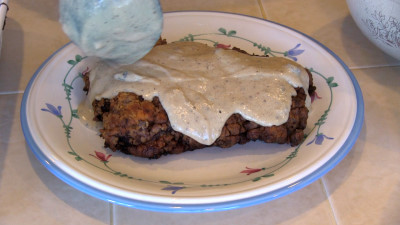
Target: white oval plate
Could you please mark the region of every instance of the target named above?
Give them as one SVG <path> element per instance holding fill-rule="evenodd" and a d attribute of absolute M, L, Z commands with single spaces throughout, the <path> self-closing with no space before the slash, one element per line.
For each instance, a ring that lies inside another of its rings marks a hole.
<path fill-rule="evenodd" d="M 156 160 L 151 160 L 129 156 L 103 148 L 103 141 L 96 132 L 89 129 L 76 118 L 78 104 L 85 96 L 82 90 L 83 83 L 79 75 L 92 67 L 96 59 L 86 57 L 74 44 L 67 44 L 47 59 L 37 71 L 31 80 L 24 94 L 21 111 L 21 118 L 24 135 L 31 149 L 42 163 L 59 178 L 76 188 L 93 196 L 115 203 L 138 208 L 157 211 L 190 212 L 224 210 L 252 205 L 278 198 L 301 188 L 314 181 L 334 167 L 348 152 L 356 140 L 362 126 L 364 109 L 362 94 L 356 80 L 348 68 L 335 54 L 312 38 L 290 28 L 268 21 L 247 16 L 213 12 L 176 12 L 165 14 L 163 37 L 169 42 L 176 41 L 200 41 L 211 45 L 228 46 L 236 46 L 250 53 L 265 54 L 292 58 L 312 71 L 318 95 L 314 100 L 309 116 L 306 140 L 298 147 L 258 142 L 254 142 L 225 149 L 209 148 L 181 154 L 164 156 Z"/>

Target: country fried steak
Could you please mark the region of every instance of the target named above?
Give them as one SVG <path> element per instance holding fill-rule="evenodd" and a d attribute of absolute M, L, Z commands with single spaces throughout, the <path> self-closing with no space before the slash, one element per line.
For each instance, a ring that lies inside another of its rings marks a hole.
<path fill-rule="evenodd" d="M 160 102 L 158 97 L 154 97 L 151 101 L 146 100 L 141 96 L 134 93 L 126 92 L 120 92 L 116 97 L 109 99 L 94 100 L 92 104 L 94 112 L 94 121 L 102 121 L 104 127 L 100 131 L 100 135 L 105 141 L 104 145 L 114 151 L 118 150 L 124 153 L 147 158 L 158 158 L 163 155 L 181 153 L 187 151 L 209 147 L 179 132 L 173 130 L 166 112 Z M 287 122 L 281 125 L 277 126 L 266 127 L 245 119 L 239 114 L 234 114 L 229 117 L 225 124 L 219 137 L 211 146 L 217 146 L 223 148 L 227 148 L 237 144 L 244 144 L 250 141 L 260 140 L 269 143 L 289 144 L 294 147 L 302 142 L 304 138 L 304 129 L 306 128 L 308 116 L 308 110 L 305 105 L 306 95 L 303 88 L 295 88 L 297 95 L 292 97 L 292 101 L 291 108 Z M 309 79 L 309 94 L 312 95 L 316 88 L 315 88 L 311 74 L 308 70 Z M 88 75 L 84 76 L 85 84 L 84 91 L 89 91 L 90 85 Z M 234 49 L 236 50 L 245 53 L 239 49 Z"/>

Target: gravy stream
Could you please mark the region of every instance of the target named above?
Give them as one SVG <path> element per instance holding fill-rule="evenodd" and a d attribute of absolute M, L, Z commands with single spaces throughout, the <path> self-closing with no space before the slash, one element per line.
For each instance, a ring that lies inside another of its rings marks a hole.
<path fill-rule="evenodd" d="M 120 92 L 133 92 L 151 101 L 153 97 L 158 96 L 167 113 L 173 129 L 190 137 L 203 144 L 210 145 L 218 138 L 227 119 L 234 113 L 239 113 L 246 119 L 264 126 L 281 125 L 287 121 L 291 105 L 291 97 L 296 95 L 295 87 L 303 87 L 308 94 L 308 75 L 304 68 L 298 64 L 285 58 L 277 57 L 263 57 L 251 56 L 231 50 L 217 49 L 197 42 L 177 42 L 166 45 L 155 46 L 145 57 L 133 64 L 124 66 L 102 62 L 98 63 L 92 70 L 90 74 L 90 91 L 86 100 L 86 107 L 90 107 L 93 99 L 113 98 Z M 307 94 L 306 106 L 310 107 L 310 98 Z"/>

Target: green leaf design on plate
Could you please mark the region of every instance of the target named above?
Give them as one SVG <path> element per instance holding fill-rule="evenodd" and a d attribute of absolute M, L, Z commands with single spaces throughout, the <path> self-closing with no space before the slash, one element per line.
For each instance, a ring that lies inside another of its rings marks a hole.
<path fill-rule="evenodd" d="M 79 72 L 70 80 L 71 72 L 78 64 L 83 62 L 88 57 L 77 54 L 73 59 L 66 61 L 71 66 L 67 72 L 62 83 L 65 93 L 70 115 L 63 117 L 60 112 L 53 110 L 55 114 L 62 124 L 69 149 L 66 151 L 77 161 L 88 164 L 103 171 L 125 179 L 129 179 L 138 182 L 143 182 L 166 185 L 163 189 L 171 191 L 175 194 L 179 190 L 193 188 L 210 188 L 236 185 L 248 182 L 257 182 L 263 179 L 274 176 L 277 171 L 289 163 L 295 158 L 299 152 L 300 147 L 303 143 L 296 147 L 290 154 L 274 165 L 270 165 L 257 170 L 258 173 L 265 172 L 259 176 L 249 174 L 248 178 L 238 181 L 230 183 L 194 184 L 186 184 L 180 181 L 172 181 L 162 180 L 158 181 L 145 179 L 133 176 L 123 172 L 114 170 L 109 164 L 108 158 L 112 155 L 98 157 L 95 163 L 77 152 L 71 142 L 71 137 L 73 130 L 72 121 L 79 118 L 79 113 L 76 108 L 72 108 L 71 99 L 71 95 L 75 81 L 80 80 L 83 76 L 83 71 Z M 254 42 L 246 37 L 238 36 L 237 30 L 231 30 L 221 27 L 216 32 L 195 34 L 189 33 L 178 41 L 199 41 L 208 42 L 215 46 L 219 44 L 227 45 L 231 43 L 220 42 L 222 40 L 214 37 L 225 36 L 227 41 L 233 39 L 246 43 L 263 53 L 261 54 L 273 56 L 279 55 L 284 57 L 297 56 L 305 50 L 297 49 L 301 45 L 297 43 L 296 47 L 288 51 L 277 51 L 270 48 L 264 43 Z M 317 129 L 317 135 L 323 135 L 319 131 L 327 119 L 333 97 L 332 88 L 338 87 L 338 83 L 334 82 L 333 75 L 327 78 L 311 68 L 309 70 L 314 74 L 318 75 L 324 79 L 327 83 L 331 93 L 330 104 L 318 121 L 314 125 L 311 131 L 304 136 L 308 137 L 314 129 Z M 88 71 L 88 67 L 85 71 Z M 45 110 L 50 111 L 49 109 Z"/>

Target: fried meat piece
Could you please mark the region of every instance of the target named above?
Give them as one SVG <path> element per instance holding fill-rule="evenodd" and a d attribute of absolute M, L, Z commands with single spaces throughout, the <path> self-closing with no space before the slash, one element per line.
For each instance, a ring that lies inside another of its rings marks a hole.
<path fill-rule="evenodd" d="M 154 97 L 152 101 L 148 101 L 133 93 L 122 92 L 112 99 L 106 99 L 96 100 L 92 103 L 95 114 L 94 120 L 103 121 L 104 128 L 100 130 L 101 136 L 105 141 L 105 146 L 114 151 L 118 150 L 125 153 L 141 157 L 152 158 L 158 158 L 163 155 L 170 154 L 176 154 L 192 150 L 208 147 L 181 133 L 173 130 L 168 119 L 167 115 L 158 98 Z M 305 102 L 306 96 L 303 88 L 296 88 L 297 95 L 292 97 L 292 103 L 288 121 L 280 126 L 264 127 L 245 119 L 239 114 L 233 114 L 226 122 L 222 130 L 220 137 L 214 142 L 212 146 L 227 148 L 237 144 L 244 144 L 250 141 L 260 140 L 269 143 L 278 143 L 282 144 L 289 143 L 293 146 L 298 145 L 303 140 L 304 136 L 303 130 L 306 126 L 308 115 L 308 110 L 305 106 Z"/>
<path fill-rule="evenodd" d="M 101 136 L 105 141 L 104 145 L 114 151 L 118 150 L 127 154 L 148 158 L 158 158 L 163 155 L 172 154 L 178 154 L 187 151 L 208 147 L 185 135 L 172 129 L 167 115 L 158 98 L 154 97 L 152 101 L 148 101 L 133 93 L 122 92 L 112 99 L 107 99 L 95 100 L 92 104 L 94 111 L 94 120 L 103 122 L 104 128 L 100 130 Z M 275 143 L 284 144 L 289 143 L 293 146 L 300 144 L 304 138 L 304 130 L 307 124 L 308 114 L 308 110 L 305 106 L 306 95 L 303 88 L 296 88 L 297 95 L 292 97 L 292 103 L 288 121 L 281 125 L 277 126 L 265 127 L 251 121 L 246 120 L 239 114 L 233 114 L 226 122 L 223 128 L 220 137 L 210 146 L 216 146 L 224 148 L 230 147 L 236 144 L 244 144 L 250 141 L 260 140 L 269 143 Z M 309 76 L 309 87 L 308 91 L 311 96 L 316 88 L 313 84 L 313 80 L 310 71 L 306 70 Z M 83 91 L 88 92 L 90 87 L 88 76 L 83 76 L 85 84 Z M 156 45 L 167 44 L 166 40 L 160 38 Z M 238 48 L 232 49 L 247 55 L 248 53 Z"/>

